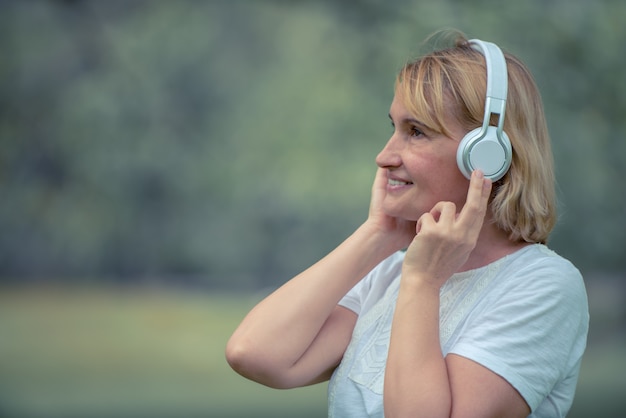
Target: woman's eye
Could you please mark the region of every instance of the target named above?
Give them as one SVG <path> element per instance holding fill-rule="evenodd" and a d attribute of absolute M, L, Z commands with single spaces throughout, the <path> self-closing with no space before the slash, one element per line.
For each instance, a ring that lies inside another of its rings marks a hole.
<path fill-rule="evenodd" d="M 422 131 L 415 127 L 412 127 L 410 131 L 410 135 L 413 137 L 419 137 L 424 135 L 424 133 Z"/>

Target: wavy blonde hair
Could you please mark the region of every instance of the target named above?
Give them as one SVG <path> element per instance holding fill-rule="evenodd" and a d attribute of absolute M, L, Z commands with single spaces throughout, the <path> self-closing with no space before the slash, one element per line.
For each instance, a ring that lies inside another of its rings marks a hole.
<path fill-rule="evenodd" d="M 495 183 L 490 204 L 497 226 L 508 233 L 511 240 L 545 244 L 556 222 L 556 199 L 553 156 L 541 98 L 531 73 L 517 57 L 505 52 L 508 74 L 508 92 L 504 128 L 511 142 L 513 151 L 511 168 L 503 178 Z M 486 67 L 484 55 L 471 48 L 465 35 L 457 31 L 447 31 L 443 34 L 448 40 L 449 47 L 436 50 L 406 64 L 398 74 L 395 85 L 396 93 L 403 98 L 405 107 L 417 118 L 435 132 L 451 136 L 445 122 L 450 116 L 469 132 L 482 125 L 485 104 L 486 82 Z M 497 126 L 497 116 L 493 116 L 492 124 Z"/>

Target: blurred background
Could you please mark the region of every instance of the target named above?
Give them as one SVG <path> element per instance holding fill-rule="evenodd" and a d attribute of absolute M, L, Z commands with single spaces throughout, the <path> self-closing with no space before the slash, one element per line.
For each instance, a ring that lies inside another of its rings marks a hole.
<path fill-rule="evenodd" d="M 375 167 L 374 158 L 392 132 L 387 117 L 395 74 L 405 61 L 418 55 L 423 38 L 440 28 L 458 28 L 470 36 L 492 41 L 526 61 L 540 87 L 554 143 L 561 217 L 549 246 L 578 265 L 587 282 L 592 320 L 589 344 L 571 417 L 622 417 L 626 415 L 626 171 L 625 1 L 621 0 L 469 0 L 248 0 L 134 0 L 1 0 L 0 5 L 0 391 L 0 417 L 321 417 L 326 415 L 325 385 L 289 391 L 274 391 L 246 381 L 228 369 L 223 356 L 225 341 L 243 315 L 259 298 L 328 252 L 365 219 Z"/>

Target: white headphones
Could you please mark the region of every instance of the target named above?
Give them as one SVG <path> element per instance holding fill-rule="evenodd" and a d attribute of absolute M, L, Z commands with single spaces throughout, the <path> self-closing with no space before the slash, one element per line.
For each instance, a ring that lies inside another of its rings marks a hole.
<path fill-rule="evenodd" d="M 512 159 L 512 149 L 510 141 L 507 135 L 503 130 L 508 84 L 506 61 L 502 52 L 497 45 L 472 38 L 469 42 L 472 48 L 480 52 L 485 56 L 487 71 L 487 80 L 486 97 L 484 117 L 482 126 L 467 133 L 460 142 L 457 151 L 457 163 L 461 172 L 469 179 L 474 169 L 480 169 L 484 174 L 486 178 L 496 181 L 503 177 L 510 167 Z M 492 114 L 499 114 L 498 127 L 488 125 Z"/>

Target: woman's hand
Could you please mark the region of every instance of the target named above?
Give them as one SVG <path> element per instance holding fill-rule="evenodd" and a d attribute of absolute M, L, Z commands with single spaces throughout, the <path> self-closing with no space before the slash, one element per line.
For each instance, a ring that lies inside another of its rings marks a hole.
<path fill-rule="evenodd" d="M 382 208 L 387 191 L 387 181 L 386 169 L 382 168 L 378 168 L 372 190 L 368 219 L 366 223 L 372 226 L 377 233 L 381 233 L 384 239 L 388 239 L 393 247 L 393 252 L 403 249 L 408 247 L 415 235 L 416 226 L 416 222 L 390 216 L 385 213 Z"/>
<path fill-rule="evenodd" d="M 469 255 L 476 245 L 484 220 L 491 190 L 491 181 L 484 178 L 483 172 L 475 171 L 472 175 L 466 203 L 458 214 L 454 202 L 438 202 L 431 211 L 422 215 L 419 219 L 416 226 L 416 234 L 405 256 L 403 267 L 403 276 L 413 279 L 424 280 L 430 285 L 438 289 L 444 284 L 446 280 L 459 270 L 468 259 Z"/>

